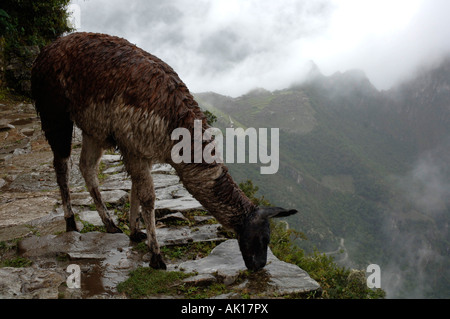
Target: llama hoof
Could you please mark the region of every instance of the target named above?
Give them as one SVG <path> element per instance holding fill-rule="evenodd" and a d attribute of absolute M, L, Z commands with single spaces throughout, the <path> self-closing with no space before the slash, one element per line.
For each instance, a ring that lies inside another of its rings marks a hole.
<path fill-rule="evenodd" d="M 122 233 L 122 230 L 118 227 L 111 221 L 111 222 L 106 223 L 106 225 L 105 225 L 107 233 Z"/>
<path fill-rule="evenodd" d="M 165 270 L 168 268 L 162 259 L 162 258 L 160 254 L 153 254 L 150 261 L 150 267 L 154 268 L 152 269 L 158 269 Z"/>
<path fill-rule="evenodd" d="M 130 234 L 130 240 L 136 243 L 139 243 L 147 239 L 147 235 L 143 232 L 139 231 L 136 231 Z"/>
<path fill-rule="evenodd" d="M 79 231 L 76 224 L 74 216 L 67 218 L 66 219 L 66 232 L 74 231 L 78 232 Z"/>
<path fill-rule="evenodd" d="M 107 228 L 107 233 L 123 233 L 123 231 L 118 227 L 114 225 L 115 226 Z"/>

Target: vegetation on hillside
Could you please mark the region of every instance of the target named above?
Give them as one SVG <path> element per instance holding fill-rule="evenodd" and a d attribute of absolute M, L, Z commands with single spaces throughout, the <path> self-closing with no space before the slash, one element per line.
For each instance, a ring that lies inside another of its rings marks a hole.
<path fill-rule="evenodd" d="M 15 0 L 2 0 L 0 7 L 0 44 L 1 48 L 0 52 L 3 56 L 1 60 L 7 67 L 3 76 L 6 82 L 7 87 L 14 90 L 18 93 L 28 95 L 29 93 L 29 81 L 31 65 L 40 48 L 51 42 L 61 35 L 72 30 L 67 23 L 68 13 L 66 10 L 70 0 L 51 0 L 43 1 L 23 0 L 19 1 Z"/>
<path fill-rule="evenodd" d="M 282 90 L 271 92 L 258 90 L 237 98 L 232 98 L 213 93 L 196 94 L 200 105 L 221 112 L 217 122 L 218 127 L 227 127 L 230 118 L 238 118 L 243 127 L 280 127 L 280 169 L 275 175 L 259 175 L 259 164 L 227 164 L 233 177 L 240 182 L 249 179 L 259 186 L 261 193 L 278 205 L 296 208 L 300 213 L 287 219 L 290 227 L 306 234 L 309 240 L 295 241 L 296 245 L 309 254 L 315 251 L 332 252 L 341 249 L 340 241 L 345 239 L 345 253 L 338 263 L 348 267 L 363 268 L 373 262 L 385 270 L 386 285 L 391 285 L 391 297 L 419 296 L 428 297 L 448 296 L 448 267 L 450 260 L 444 248 L 449 236 L 443 227 L 449 223 L 448 198 L 441 197 L 438 211 L 427 208 L 440 194 L 448 193 L 448 156 L 448 109 L 443 106 L 449 97 L 448 84 L 449 61 L 394 90 L 379 92 L 366 79 L 354 78 L 351 73 L 319 78 Z M 417 97 L 417 86 L 424 93 Z M 388 278 L 397 278 L 395 284 Z"/>
<path fill-rule="evenodd" d="M 20 49 L 25 46 L 35 45 L 42 46 L 54 40 L 60 35 L 71 30 L 67 23 L 68 14 L 66 10 L 70 0 L 51 0 L 43 1 L 23 0 L 19 1 L 15 0 L 3 0 L 0 9 L 0 33 L 6 40 L 6 47 L 13 50 Z"/>
<path fill-rule="evenodd" d="M 315 280 L 319 283 L 322 289 L 321 298 L 344 299 L 362 299 L 385 298 L 385 292 L 381 289 L 371 289 L 367 287 L 365 273 L 363 270 L 353 270 L 337 265 L 332 256 L 328 256 L 315 250 L 312 254 L 309 254 L 295 244 L 295 240 L 307 240 L 306 236 L 302 233 L 293 229 L 288 228 L 285 223 L 274 220 L 271 220 L 271 236 L 270 247 L 274 255 L 283 261 L 295 264 L 307 272 Z M 244 192 L 255 204 L 259 205 L 270 206 L 270 202 L 262 196 L 257 197 L 258 187 L 253 185 L 252 180 L 250 180 L 240 183 L 240 187 Z"/>

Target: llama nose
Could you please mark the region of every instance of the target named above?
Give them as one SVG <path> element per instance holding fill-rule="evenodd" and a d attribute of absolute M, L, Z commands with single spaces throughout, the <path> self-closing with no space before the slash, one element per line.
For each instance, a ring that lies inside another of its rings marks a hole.
<path fill-rule="evenodd" d="M 252 271 L 257 271 L 263 268 L 266 264 L 266 259 L 264 258 L 260 258 L 258 259 L 254 257 L 256 256 L 252 256 L 250 261 L 247 263 L 246 264 L 247 268 Z"/>

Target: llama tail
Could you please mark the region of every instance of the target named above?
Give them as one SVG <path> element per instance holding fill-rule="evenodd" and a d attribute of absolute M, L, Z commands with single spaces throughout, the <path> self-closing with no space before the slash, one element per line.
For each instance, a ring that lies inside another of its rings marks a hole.
<path fill-rule="evenodd" d="M 73 127 L 73 122 L 70 118 L 68 112 L 60 111 L 55 111 L 55 108 L 50 106 L 47 104 L 41 106 L 41 101 L 37 100 L 35 103 L 37 112 L 40 116 L 42 129 L 49 144 L 54 154 L 62 158 L 66 158 L 70 156 L 71 151 L 71 147 Z M 51 111 L 48 110 L 49 107 Z"/>
<path fill-rule="evenodd" d="M 32 77 L 32 93 L 35 103 L 35 107 L 38 114 L 40 116 L 42 128 L 54 154 L 62 158 L 69 158 L 71 151 L 71 147 L 73 127 L 73 122 L 68 111 L 68 102 L 66 98 L 60 94 L 58 94 L 59 90 L 53 87 L 51 82 L 42 75 L 44 73 L 33 70 Z"/>

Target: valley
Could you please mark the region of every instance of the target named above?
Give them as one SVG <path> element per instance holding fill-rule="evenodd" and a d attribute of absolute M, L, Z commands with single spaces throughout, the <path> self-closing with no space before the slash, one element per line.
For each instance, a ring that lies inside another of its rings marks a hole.
<path fill-rule="evenodd" d="M 419 297 L 444 298 L 450 296 L 449 267 L 450 263 L 448 226 L 450 219 L 450 79 L 450 58 L 446 58 L 438 65 L 420 70 L 414 77 L 386 91 L 378 91 L 362 72 L 356 70 L 325 76 L 313 65 L 308 80 L 285 89 L 272 92 L 259 88 L 235 99 L 212 92 L 194 94 L 200 106 L 218 116 L 214 125 L 222 130 L 228 127 L 280 128 L 279 163 L 278 173 L 271 175 L 260 175 L 258 164 L 227 164 L 234 178 L 239 181 L 252 180 L 273 205 L 297 208 L 301 213 L 287 219 L 291 227 L 304 233 L 309 240 L 298 241 L 298 245 L 307 251 L 336 251 L 344 239 L 348 258 L 335 258 L 344 262 L 345 266 L 363 268 L 372 263 L 379 264 L 382 272 L 382 284 L 389 297 Z"/>

